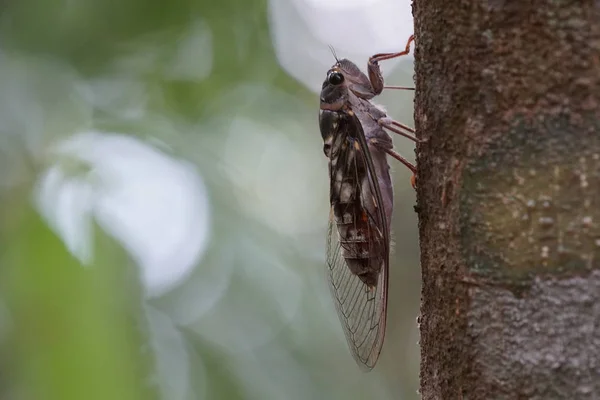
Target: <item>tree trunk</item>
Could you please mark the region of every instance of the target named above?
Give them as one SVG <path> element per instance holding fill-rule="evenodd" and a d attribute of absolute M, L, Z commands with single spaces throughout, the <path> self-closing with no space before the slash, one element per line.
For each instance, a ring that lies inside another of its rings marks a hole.
<path fill-rule="evenodd" d="M 600 2 L 588 0 L 482 0 L 478 1 L 414 0 L 416 48 L 415 58 L 416 78 L 415 121 L 419 137 L 428 141 L 418 145 L 418 206 L 423 287 L 421 313 L 421 394 L 424 399 L 600 399 Z"/>

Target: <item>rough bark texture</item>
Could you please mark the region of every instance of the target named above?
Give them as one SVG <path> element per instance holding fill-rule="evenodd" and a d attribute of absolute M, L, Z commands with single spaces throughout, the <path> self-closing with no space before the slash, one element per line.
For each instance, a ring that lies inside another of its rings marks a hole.
<path fill-rule="evenodd" d="M 600 399 L 600 1 L 532 0 L 481 0 L 477 1 L 415 0 L 413 6 L 416 42 L 416 82 L 415 117 L 418 136 L 429 141 L 418 146 L 418 204 L 423 284 L 421 314 L 421 392 L 424 399 Z"/>

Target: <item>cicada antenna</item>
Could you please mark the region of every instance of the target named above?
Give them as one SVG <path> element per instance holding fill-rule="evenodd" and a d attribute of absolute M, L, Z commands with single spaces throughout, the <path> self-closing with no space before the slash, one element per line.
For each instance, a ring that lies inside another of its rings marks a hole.
<path fill-rule="evenodd" d="M 339 60 L 335 51 L 335 50 L 332 45 L 330 45 L 328 46 L 330 50 L 336 61 L 337 62 L 339 63 Z"/>

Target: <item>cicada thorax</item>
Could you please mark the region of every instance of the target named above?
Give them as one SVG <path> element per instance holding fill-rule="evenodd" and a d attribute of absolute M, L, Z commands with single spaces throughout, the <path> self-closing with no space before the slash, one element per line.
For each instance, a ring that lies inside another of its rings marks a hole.
<path fill-rule="evenodd" d="M 341 246 L 341 254 L 344 258 L 351 272 L 359 277 L 367 286 L 375 286 L 386 255 L 386 247 L 385 236 L 374 220 L 377 205 L 369 191 L 369 172 L 364 161 L 365 154 L 360 153 L 368 150 L 358 145 L 358 139 L 355 134 L 363 131 L 349 125 L 357 122 L 342 111 L 322 111 L 320 118 L 321 130 L 324 142 L 324 152 L 329 158 L 330 184 L 330 200 Z"/>

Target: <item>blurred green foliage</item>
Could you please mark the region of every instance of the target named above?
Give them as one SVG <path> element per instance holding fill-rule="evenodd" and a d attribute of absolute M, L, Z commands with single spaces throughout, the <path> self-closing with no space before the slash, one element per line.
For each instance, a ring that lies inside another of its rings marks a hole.
<path fill-rule="evenodd" d="M 252 399 L 359 399 L 416 398 L 418 355 L 415 319 L 419 295 L 416 226 L 407 172 L 393 166 L 396 178 L 395 241 L 387 339 L 380 365 L 369 376 L 361 373 L 350 358 L 326 287 L 323 263 L 328 203 L 326 167 L 316 121 L 317 96 L 294 81 L 278 66 L 269 37 L 265 0 L 176 1 L 5 0 L 0 18 L 0 248 L 0 398 L 5 399 Z M 93 263 L 83 266 L 34 208 L 33 196 L 41 171 L 57 162 L 78 165 L 72 175 L 85 175 L 90 169 L 53 156 L 47 151 L 57 141 L 87 128 L 128 134 L 195 165 L 207 187 L 212 219 L 210 244 L 191 275 L 181 285 L 156 299 L 145 296 L 137 266 L 117 242 L 95 225 L 93 231 Z M 405 97 L 395 104 L 401 119 L 411 119 L 411 99 Z M 187 64 L 208 71 L 203 78 L 186 78 Z M 287 196 L 290 181 L 309 189 Z M 395 75 L 394 80 L 408 82 L 412 76 L 406 72 Z M 204 36 L 185 47 L 192 31 Z"/>
<path fill-rule="evenodd" d="M 66 250 L 64 245 L 49 229 L 25 198 L 19 197 L 17 203 L 3 210 L 10 210 L 11 215 L 3 214 L 2 241 L 4 245 L 1 260 L 2 270 L 0 276 L 2 294 L 12 317 L 10 339 L 5 343 L 9 356 L 4 358 L 2 370 L 10 382 L 1 389 L 23 391 L 14 396 L 4 392 L 3 398 L 60 399 L 147 399 L 158 398 L 155 394 L 156 388 L 144 383 L 151 374 L 151 359 L 141 353 L 142 334 L 139 324 L 132 324 L 132 316 L 139 315 L 139 296 L 125 276 L 130 275 L 127 258 L 118 245 L 100 231 L 96 231 L 95 261 L 88 267 L 84 267 Z"/>

